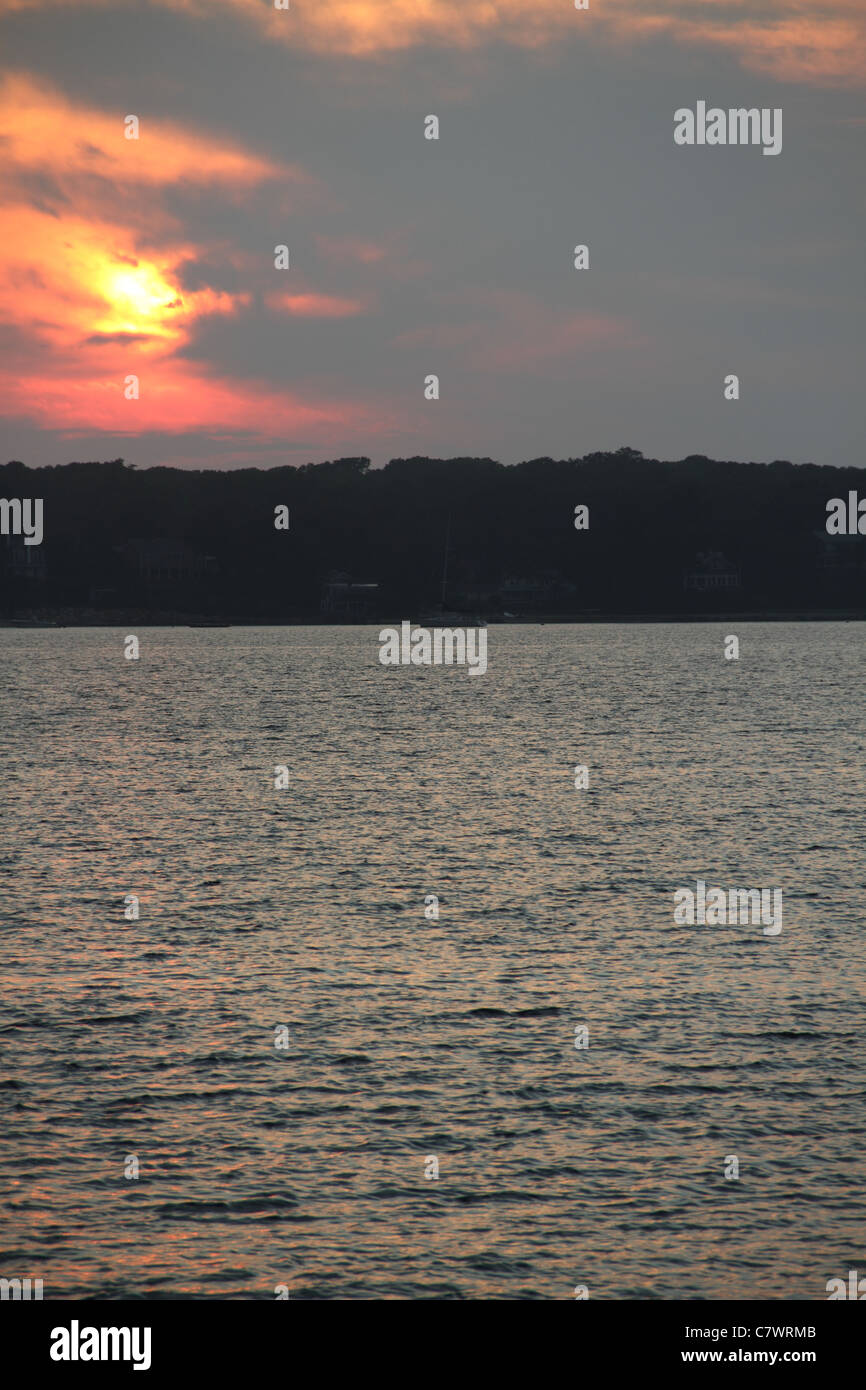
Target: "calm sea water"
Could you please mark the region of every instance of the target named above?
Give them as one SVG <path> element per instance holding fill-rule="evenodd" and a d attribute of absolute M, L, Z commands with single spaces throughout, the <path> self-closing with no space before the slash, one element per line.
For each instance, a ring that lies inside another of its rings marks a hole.
<path fill-rule="evenodd" d="M 123 659 L 123 630 L 0 630 L 3 796 L 0 1105 L 1 1274 L 44 1279 L 45 1297 L 272 1297 L 279 1283 L 295 1298 L 570 1298 L 580 1282 L 593 1298 L 826 1298 L 826 1280 L 866 1266 L 864 1154 L 866 628 L 857 624 L 740 624 L 741 660 L 723 659 L 724 626 L 492 626 L 487 671 L 379 666 L 376 629 L 140 629 L 141 660 Z M 783 933 L 771 939 L 757 926 L 674 926 L 673 891 L 700 878 L 715 886 L 783 889 Z M 140 920 L 124 920 L 124 895 L 140 897 Z M 589 765 L 589 789 L 574 789 L 574 764 Z M 439 896 L 440 921 L 425 921 L 424 899 Z M 290 768 L 289 789 L 274 790 L 275 765 Z M 739 1157 L 739 1181 L 724 1179 L 728 1155 Z M 277 1026 L 289 1027 L 289 1050 L 274 1048 Z M 128 1155 L 140 1162 L 138 1181 L 123 1177 Z M 574 1048 L 577 1026 L 589 1028 L 589 1048 Z M 439 1180 L 424 1178 L 428 1156 L 439 1159 Z"/>

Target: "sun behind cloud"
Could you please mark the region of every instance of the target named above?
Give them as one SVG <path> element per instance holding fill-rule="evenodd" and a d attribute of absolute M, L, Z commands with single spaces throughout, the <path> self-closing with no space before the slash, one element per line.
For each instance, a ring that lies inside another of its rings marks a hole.
<path fill-rule="evenodd" d="M 149 331 L 162 336 L 172 336 L 168 320 L 169 311 L 183 308 L 183 301 L 176 289 L 172 288 L 155 267 L 142 264 L 134 269 L 107 270 L 105 282 L 106 296 L 112 305 L 113 313 L 109 321 L 97 327 L 107 332 L 120 331 L 135 333 Z"/>
<path fill-rule="evenodd" d="M 271 185 L 282 199 L 286 190 L 315 184 L 298 166 L 278 164 L 221 139 L 153 119 L 139 142 L 124 139 L 122 117 L 73 102 L 66 95 L 27 74 L 9 74 L 0 85 L 0 131 L 7 176 L 0 194 L 0 318 L 16 336 L 17 360 L 0 370 L 0 405 L 6 414 L 64 430 L 102 429 L 133 434 L 148 430 L 181 433 L 194 430 L 309 431 L 332 421 L 366 420 L 370 426 L 375 410 L 279 390 L 254 380 L 230 380 L 209 364 L 184 358 L 199 322 L 214 315 L 238 315 L 253 303 L 255 277 L 266 274 L 267 257 L 246 270 L 251 287 L 230 292 L 210 287 L 184 288 L 184 271 L 213 256 L 241 264 L 243 258 L 230 247 L 192 239 L 164 196 L 174 187 L 208 184 L 226 201 Z M 307 290 L 279 301 L 282 310 L 298 317 L 340 317 L 362 311 L 360 302 Z M 124 381 L 134 374 L 142 387 L 134 404 L 124 394 Z"/>

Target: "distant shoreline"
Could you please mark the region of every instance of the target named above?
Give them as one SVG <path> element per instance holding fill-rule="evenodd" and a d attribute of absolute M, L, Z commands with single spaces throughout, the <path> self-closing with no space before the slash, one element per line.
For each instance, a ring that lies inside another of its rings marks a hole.
<path fill-rule="evenodd" d="M 643 614 L 637 613 L 594 613 L 526 615 L 504 618 L 499 615 L 480 614 L 457 621 L 451 616 L 446 625 L 453 627 L 473 627 L 479 617 L 492 626 L 510 626 L 628 624 L 731 624 L 751 622 L 866 622 L 866 610 L 813 610 L 772 611 Z M 204 629 L 298 627 L 379 627 L 403 620 L 406 615 L 369 617 L 361 620 L 336 622 L 317 617 L 297 617 L 279 620 L 254 618 L 221 619 L 199 618 L 192 615 L 156 615 L 138 612 L 17 619 L 0 619 L 0 630 L 37 630 L 67 628 L 112 628 L 135 625 L 153 627 Z"/>

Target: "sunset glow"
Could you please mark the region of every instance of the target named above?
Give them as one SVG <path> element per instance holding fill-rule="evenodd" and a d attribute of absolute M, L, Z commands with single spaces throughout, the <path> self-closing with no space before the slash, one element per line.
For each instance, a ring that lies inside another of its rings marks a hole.
<path fill-rule="evenodd" d="M 106 296 L 112 305 L 112 313 L 96 328 L 106 332 L 122 331 L 133 333 L 149 332 L 161 336 L 173 336 L 167 317 L 170 311 L 182 308 L 182 300 L 153 267 L 141 266 L 134 271 L 108 272 L 105 279 Z"/>
<path fill-rule="evenodd" d="M 667 285 L 683 314 L 688 306 L 815 306 L 834 299 L 783 279 L 785 248 L 764 249 L 781 282 L 757 286 L 748 259 L 720 273 L 719 247 L 696 256 L 684 295 L 681 237 L 688 246 L 687 160 L 662 161 L 669 196 L 659 201 L 651 251 L 639 244 L 646 199 L 641 109 L 651 110 L 653 151 L 674 148 L 668 128 L 675 104 L 698 98 L 707 68 L 725 70 L 717 99 L 780 103 L 779 82 L 813 102 L 861 84 L 866 70 L 866 12 L 860 0 L 770 0 L 758 9 L 744 0 L 605 0 L 582 12 L 562 0 L 338 0 L 280 10 L 258 0 L 0 0 L 11 38 L 0 83 L 0 311 L 8 347 L 0 373 L 0 405 L 17 441 L 63 431 L 130 436 L 159 459 L 158 434 L 190 435 L 190 457 L 224 432 L 250 438 L 253 456 L 271 457 L 285 432 L 301 451 L 440 448 L 491 450 L 490 419 L 502 420 L 502 447 L 520 448 L 507 422 L 518 409 L 528 435 L 532 411 L 544 430 L 555 406 L 562 443 L 571 440 L 570 411 L 588 382 L 607 381 L 608 400 L 589 393 L 604 432 L 622 391 L 641 409 L 652 393 L 642 374 L 656 372 L 656 394 L 679 378 L 680 339 L 667 342 Z M 851 244 L 840 202 L 835 226 L 790 249 L 796 264 L 833 267 Z M 139 82 L 135 42 L 145 28 L 180 57 L 150 86 Z M 715 169 L 736 171 L 708 210 L 710 239 L 725 237 L 726 198 L 744 196 L 736 181 L 749 167 L 716 159 Z M 106 65 L 65 61 L 72 34 L 98 51 L 106 27 Z M 597 233 L 587 278 L 574 275 L 571 245 Z M 428 372 L 441 373 L 443 410 L 424 410 L 423 383 Z M 564 85 L 555 122 L 536 116 L 551 80 Z M 193 61 L 202 37 L 211 43 L 216 69 L 205 81 Z M 766 384 L 790 376 L 785 360 L 763 358 Z M 442 116 L 442 143 L 424 141 L 425 112 Z M 603 150 L 587 169 L 597 119 L 607 123 Z M 612 95 L 639 82 L 644 109 Z M 798 196 L 791 191 L 784 233 L 796 233 Z M 611 293 L 614 272 L 635 276 L 627 293 Z M 50 36 L 32 42 L 13 60 L 17 33 Z M 132 374 L 141 381 L 138 399 L 126 399 L 122 383 Z M 291 268 L 275 264 L 275 248 L 291 243 Z M 771 177 L 781 179 L 792 158 L 787 149 Z M 696 316 L 688 328 L 706 343 L 706 325 Z M 682 73 L 682 91 L 667 99 L 672 74 Z M 138 138 L 126 139 L 129 114 L 139 121 Z M 541 181 L 559 204 L 547 211 Z M 823 138 L 823 116 L 808 138 Z M 833 376 L 845 386 L 845 360 Z"/>
<path fill-rule="evenodd" d="M 658 38 L 689 46 L 721 47 L 735 55 L 744 67 L 785 79 L 819 83 L 841 81 L 857 87 L 866 80 L 866 11 L 861 0 L 827 0 L 818 7 L 808 0 L 770 0 L 758 10 L 747 0 L 608 0 L 578 12 L 568 0 L 421 0 L 337 0 L 329 5 L 298 4 L 283 12 L 256 0 L 154 0 L 155 7 L 178 12 L 192 23 L 206 22 L 219 10 L 268 41 L 317 52 L 373 58 L 423 45 L 466 51 L 492 41 L 537 50 L 569 40 L 582 24 L 581 42 L 599 39 L 625 46 Z M 0 12 L 60 9 L 121 9 L 133 0 L 0 0 Z"/>

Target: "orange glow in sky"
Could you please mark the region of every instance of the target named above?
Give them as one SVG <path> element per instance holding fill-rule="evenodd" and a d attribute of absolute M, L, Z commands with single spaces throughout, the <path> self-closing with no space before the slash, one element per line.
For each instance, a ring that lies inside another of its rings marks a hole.
<path fill-rule="evenodd" d="M 576 11 L 571 0 L 332 0 L 328 3 L 297 3 L 280 12 L 261 0 L 153 0 L 163 8 L 182 12 L 193 23 L 210 21 L 217 10 L 232 16 L 245 33 L 258 32 L 266 41 L 322 53 L 374 57 L 420 45 L 467 50 L 489 43 L 506 43 L 534 50 L 557 44 L 579 33 L 581 41 L 598 39 L 626 45 L 661 36 L 669 42 L 726 48 L 748 68 L 785 80 L 846 83 L 858 87 L 866 81 L 866 5 L 860 0 L 753 0 L 592 0 L 589 10 Z M 0 11 L 75 7 L 119 10 L 137 4 L 137 0 L 0 0 Z"/>
<path fill-rule="evenodd" d="M 43 83 L 17 73 L 0 85 L 0 130 L 9 174 L 0 195 L 0 317 L 21 336 L 21 352 L 0 371 L 0 404 L 5 412 L 54 428 L 137 433 L 145 429 L 173 432 L 218 429 L 260 431 L 307 429 L 342 416 L 372 419 L 369 412 L 306 399 L 253 382 L 229 381 L 176 355 L 189 345 L 197 322 L 209 316 L 238 314 L 252 303 L 252 291 L 230 293 L 205 286 L 192 291 L 181 288 L 181 268 L 198 262 L 211 249 L 191 241 L 160 199 L 164 191 L 179 184 L 214 183 L 227 201 L 258 185 L 279 181 L 280 187 L 310 184 L 303 172 L 154 119 L 139 142 L 124 139 L 122 117 L 78 106 Z M 339 316 L 360 311 L 355 302 L 309 292 L 282 307 L 306 316 Z M 34 172 L 43 176 L 50 191 L 33 200 L 26 181 Z M 140 399 L 126 400 L 123 381 L 132 373 L 140 378 Z"/>

